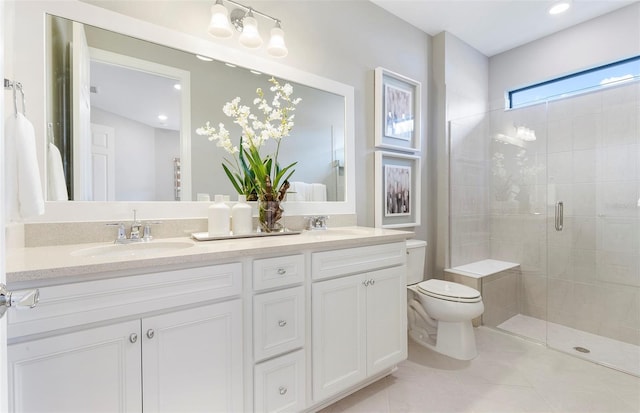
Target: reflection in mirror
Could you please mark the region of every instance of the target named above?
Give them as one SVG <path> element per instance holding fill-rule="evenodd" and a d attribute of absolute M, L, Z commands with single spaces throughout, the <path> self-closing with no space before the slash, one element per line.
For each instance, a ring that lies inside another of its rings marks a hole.
<path fill-rule="evenodd" d="M 48 96 L 47 115 L 51 128 L 50 139 L 62 153 L 64 174 L 71 200 L 155 201 L 178 200 L 196 200 L 199 195 L 229 194 L 235 200 L 235 191 L 221 168 L 225 152 L 194 131 L 208 121 L 213 125 L 223 122 L 234 136 L 240 137 L 240 131 L 222 111 L 223 105 L 238 95 L 246 105 L 251 105 L 257 88 L 268 89 L 270 76 L 220 62 L 199 60 L 193 54 L 163 46 L 49 15 L 47 24 L 51 34 L 48 46 Z M 310 191 L 306 198 L 301 191 L 294 195 L 297 201 L 345 201 L 345 97 L 289 81 L 302 102 L 297 109 L 294 129 L 282 144 L 279 158 L 283 165 L 298 161 L 293 179 L 298 189 L 311 184 L 322 189 L 321 193 Z M 83 31 L 87 47 L 86 56 L 78 55 L 78 31 Z M 88 80 L 79 83 L 77 73 L 84 73 L 78 60 L 87 62 Z M 84 108 L 82 96 L 87 101 Z"/>

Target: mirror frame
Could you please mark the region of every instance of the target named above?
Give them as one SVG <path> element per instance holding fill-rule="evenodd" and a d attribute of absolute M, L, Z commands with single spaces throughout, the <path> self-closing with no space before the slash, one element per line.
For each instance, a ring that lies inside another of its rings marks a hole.
<path fill-rule="evenodd" d="M 354 87 L 307 72 L 233 48 L 182 32 L 78 1 L 44 1 L 15 2 L 14 45 L 18 40 L 35 42 L 34 47 L 22 48 L 15 46 L 11 56 L 15 73 L 21 73 L 19 81 L 25 85 L 26 93 L 30 105 L 29 116 L 39 137 L 37 141 L 39 164 L 44 165 L 44 151 L 46 140 L 46 80 L 42 69 L 45 65 L 46 38 L 45 27 L 46 15 L 51 14 L 79 22 L 191 53 L 207 56 L 211 58 L 276 76 L 282 79 L 324 90 L 345 97 L 345 202 L 291 202 L 286 204 L 286 215 L 341 214 L 356 214 L 355 187 L 355 130 Z M 206 218 L 207 207 L 211 204 L 206 202 L 186 201 L 120 202 L 46 201 L 45 214 L 27 222 L 66 222 L 97 221 L 131 219 L 133 209 L 138 210 L 138 218 L 147 219 Z M 46 179 L 46 172 L 41 170 L 41 176 Z"/>

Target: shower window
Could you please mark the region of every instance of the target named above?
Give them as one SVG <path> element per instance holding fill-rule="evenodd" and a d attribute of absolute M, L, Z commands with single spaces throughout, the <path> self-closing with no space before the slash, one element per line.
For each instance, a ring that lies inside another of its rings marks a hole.
<path fill-rule="evenodd" d="M 640 56 L 634 57 L 561 77 L 507 92 L 507 108 L 511 109 L 530 105 L 542 102 L 566 97 L 595 90 L 629 81 L 640 80 Z"/>

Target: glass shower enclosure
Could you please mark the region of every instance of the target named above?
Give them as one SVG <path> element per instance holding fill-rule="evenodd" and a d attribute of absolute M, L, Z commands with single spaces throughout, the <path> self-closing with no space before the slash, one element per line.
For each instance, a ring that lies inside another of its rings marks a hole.
<path fill-rule="evenodd" d="M 483 283 L 482 292 L 486 309 L 483 324 L 544 343 L 550 347 L 640 376 L 640 82 L 635 81 L 574 96 L 512 110 L 499 110 L 450 121 L 450 266 L 455 267 L 487 259 L 519 263 L 517 268 L 498 277 L 499 282 Z"/>

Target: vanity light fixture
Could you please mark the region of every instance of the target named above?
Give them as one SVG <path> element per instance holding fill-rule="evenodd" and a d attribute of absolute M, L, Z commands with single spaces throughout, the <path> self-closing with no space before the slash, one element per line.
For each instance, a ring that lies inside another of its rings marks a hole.
<path fill-rule="evenodd" d="M 570 1 L 558 1 L 551 6 L 547 12 L 551 15 L 557 15 L 562 13 L 568 10 L 571 6 L 571 5 Z"/>
<path fill-rule="evenodd" d="M 255 49 L 262 46 L 263 41 L 258 30 L 258 23 L 254 15 L 258 15 L 275 22 L 275 26 L 270 30 L 270 39 L 267 48 L 268 54 L 274 57 L 285 57 L 288 53 L 280 20 L 251 8 L 232 0 L 223 0 L 225 1 L 238 7 L 229 14 L 227 9 L 225 8 L 222 0 L 216 0 L 215 5 L 211 9 L 212 14 L 208 32 L 215 37 L 226 38 L 230 37 L 231 27 L 235 27 L 240 32 L 239 41 L 244 47 Z"/>

